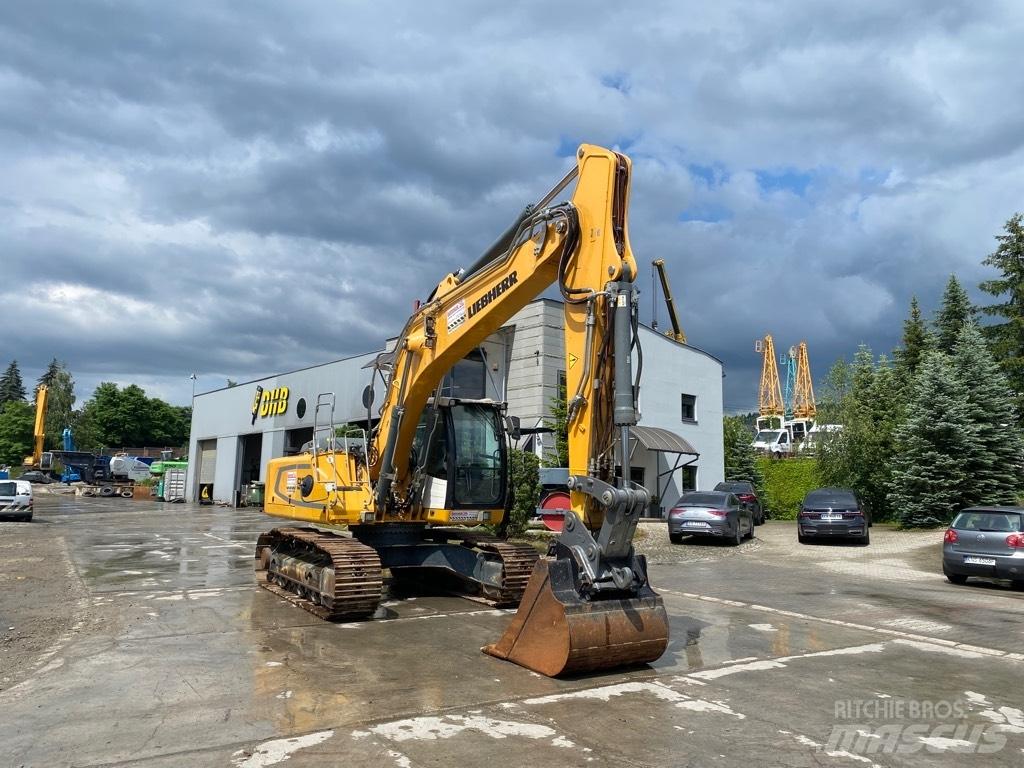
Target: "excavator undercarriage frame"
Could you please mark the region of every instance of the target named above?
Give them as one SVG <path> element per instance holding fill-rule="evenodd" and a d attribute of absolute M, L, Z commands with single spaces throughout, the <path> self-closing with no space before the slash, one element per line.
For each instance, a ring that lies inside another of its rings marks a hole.
<path fill-rule="evenodd" d="M 373 617 L 384 594 L 385 568 L 397 584 L 413 584 L 421 588 L 433 581 L 438 585 L 460 584 L 459 593 L 497 607 L 518 606 L 539 553 L 535 548 L 479 532 L 452 528 L 384 526 L 383 531 L 367 526 L 355 526 L 351 536 L 310 528 L 276 528 L 261 535 L 256 545 L 256 567 L 262 586 L 330 622 Z"/>

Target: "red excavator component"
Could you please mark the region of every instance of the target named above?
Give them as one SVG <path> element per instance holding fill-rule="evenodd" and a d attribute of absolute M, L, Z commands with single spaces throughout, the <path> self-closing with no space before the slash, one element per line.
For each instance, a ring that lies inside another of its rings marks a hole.
<path fill-rule="evenodd" d="M 563 531 L 565 511 L 571 509 L 571 498 L 569 492 L 560 490 L 549 493 L 540 503 L 541 512 L 540 516 L 543 523 L 550 531 L 559 532 Z"/>

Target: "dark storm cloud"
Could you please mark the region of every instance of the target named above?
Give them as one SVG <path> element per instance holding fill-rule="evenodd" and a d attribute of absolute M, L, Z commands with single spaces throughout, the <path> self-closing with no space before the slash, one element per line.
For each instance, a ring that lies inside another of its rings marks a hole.
<path fill-rule="evenodd" d="M 202 389 L 372 349 L 399 330 L 412 305 L 448 271 L 472 261 L 527 202 L 535 200 L 563 173 L 578 140 L 620 146 L 635 158 L 631 236 L 644 268 L 644 321 L 651 319 L 648 260 L 665 257 L 691 341 L 726 360 L 726 405 L 753 406 L 757 380 L 753 338 L 772 331 L 781 349 L 806 338 L 817 375 L 861 342 L 891 350 L 912 293 L 930 310 L 953 270 L 974 290 L 993 234 L 1022 203 L 1024 148 L 1024 70 L 1016 65 L 1023 14 L 1013 2 L 766 2 L 606 4 L 517 4 L 484 11 L 478 3 L 327 3 L 21 3 L 0 7 L 0 245 L 4 276 L 0 297 L 4 360 L 15 356 L 33 377 L 52 355 L 68 360 L 85 397 L 99 380 L 137 381 L 179 403 L 187 400 L 195 370 Z"/>

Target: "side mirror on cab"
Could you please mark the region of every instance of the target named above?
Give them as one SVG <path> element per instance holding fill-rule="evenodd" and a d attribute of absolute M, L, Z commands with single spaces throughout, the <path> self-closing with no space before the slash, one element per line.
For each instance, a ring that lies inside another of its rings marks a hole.
<path fill-rule="evenodd" d="M 522 436 L 521 429 L 521 422 L 519 417 L 515 416 L 505 416 L 506 430 L 512 440 L 518 441 Z"/>

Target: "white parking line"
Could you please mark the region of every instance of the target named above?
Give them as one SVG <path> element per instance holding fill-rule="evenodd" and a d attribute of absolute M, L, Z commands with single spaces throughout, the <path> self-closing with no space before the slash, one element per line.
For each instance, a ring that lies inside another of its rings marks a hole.
<path fill-rule="evenodd" d="M 830 625 L 882 634 L 913 641 L 923 642 L 957 649 L 963 652 L 1004 658 L 1014 661 L 1024 661 L 1024 654 L 958 642 L 953 640 L 893 629 L 815 616 L 798 612 L 779 609 L 757 604 L 739 602 L 710 596 L 659 588 L 660 593 L 733 607 L 745 608 L 801 620 L 813 621 Z"/>

